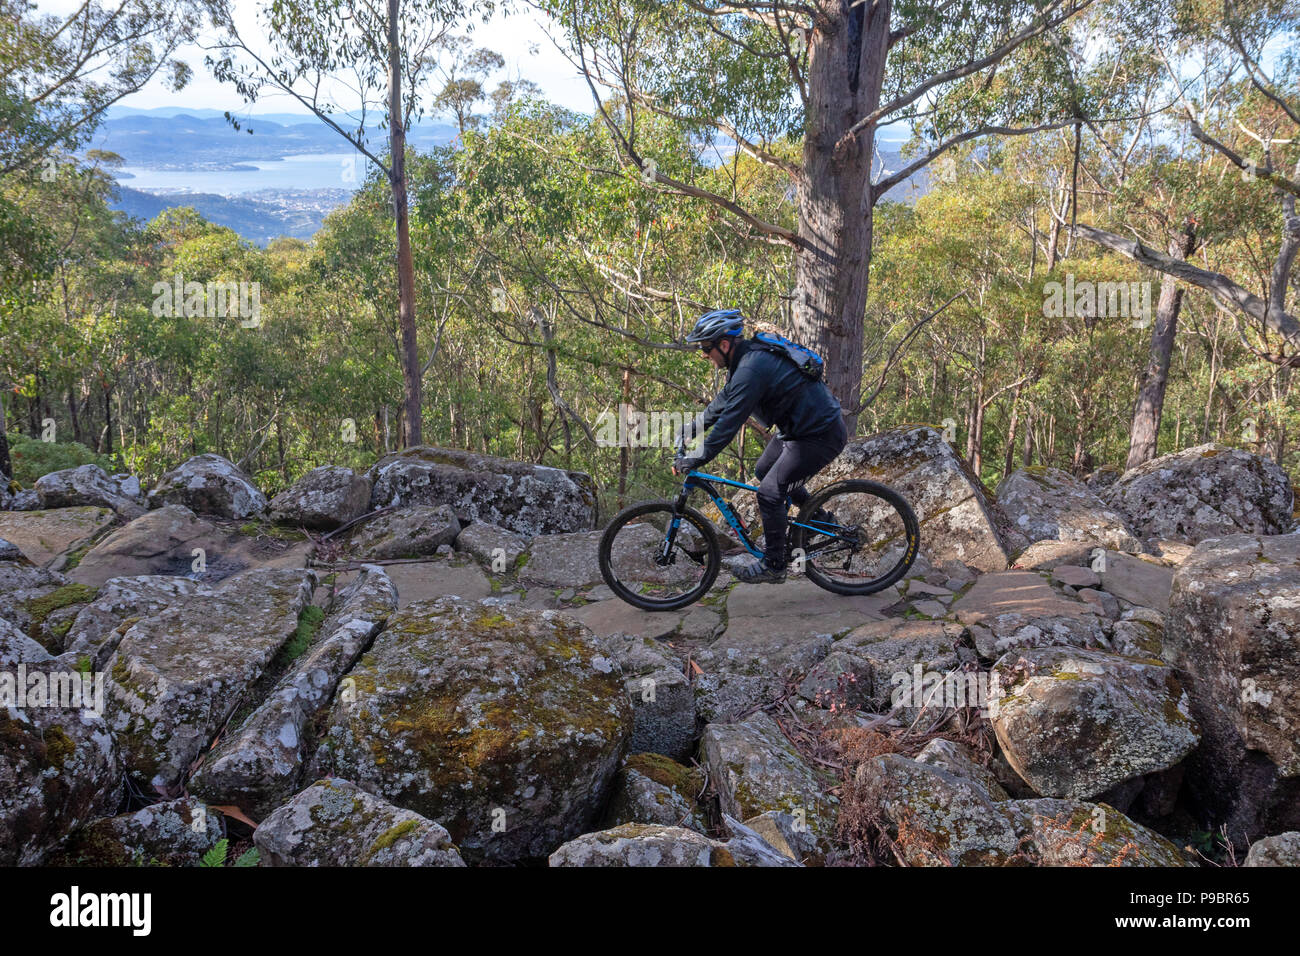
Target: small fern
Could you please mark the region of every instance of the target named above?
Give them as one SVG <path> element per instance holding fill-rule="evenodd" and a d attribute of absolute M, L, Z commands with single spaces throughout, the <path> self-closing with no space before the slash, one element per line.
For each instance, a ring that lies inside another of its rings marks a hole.
<path fill-rule="evenodd" d="M 199 864 L 200 867 L 221 867 L 225 866 L 228 852 L 228 841 L 225 837 L 216 842 L 202 857 Z"/>
<path fill-rule="evenodd" d="M 229 850 L 229 842 L 227 838 L 222 838 L 208 851 L 204 854 L 200 861 L 199 866 L 204 867 L 226 867 Z M 229 865 L 235 868 L 242 868 L 257 867 L 260 862 L 260 853 L 255 847 L 250 847 Z"/>

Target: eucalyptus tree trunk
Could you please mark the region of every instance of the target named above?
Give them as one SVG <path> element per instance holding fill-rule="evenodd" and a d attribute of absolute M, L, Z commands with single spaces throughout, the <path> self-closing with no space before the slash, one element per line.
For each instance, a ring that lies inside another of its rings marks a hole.
<path fill-rule="evenodd" d="M 401 0 L 388 0 L 388 47 L 389 121 L 391 156 L 390 184 L 393 197 L 397 244 L 397 269 L 399 301 L 400 356 L 404 386 L 402 443 L 406 447 L 422 444 L 422 384 L 421 367 L 417 344 L 413 257 L 410 244 L 408 193 L 405 165 L 405 136 L 401 89 L 402 77 L 401 50 L 399 40 L 399 21 Z"/>
<path fill-rule="evenodd" d="M 848 133 L 857 121 L 879 107 L 890 32 L 891 0 L 869 4 L 826 3 L 830 27 L 811 32 L 807 74 L 807 123 L 799 192 L 799 249 L 796 259 L 796 297 L 801 307 L 796 309 L 795 328 L 798 337 L 824 354 L 826 382 L 843 406 L 850 435 L 856 430 L 863 358 L 863 322 L 865 314 L 872 233 L 871 159 L 876 128 L 868 127 L 855 136 Z"/>
<path fill-rule="evenodd" d="M 10 459 L 9 446 L 7 438 L 4 398 L 0 394 L 0 484 L 7 484 L 12 478 L 12 468 Z"/>
<path fill-rule="evenodd" d="M 1125 468 L 1132 469 L 1155 457 L 1157 453 L 1158 437 L 1183 291 L 1172 275 L 1164 274 L 1161 281 L 1160 292 L 1147 363 L 1138 392 L 1130 434 L 1130 448 Z M 1189 227 L 1170 241 L 1170 255 L 1186 260 L 1196 246 L 1194 229 Z"/>

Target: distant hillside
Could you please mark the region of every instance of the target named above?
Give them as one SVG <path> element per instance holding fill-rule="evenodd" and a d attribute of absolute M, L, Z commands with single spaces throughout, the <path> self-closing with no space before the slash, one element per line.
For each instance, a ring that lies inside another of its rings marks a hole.
<path fill-rule="evenodd" d="M 119 199 L 111 205 L 133 217 L 148 221 L 167 208 L 188 206 L 194 208 L 209 221 L 230 228 L 246 239 L 262 246 L 280 235 L 308 239 L 318 230 L 328 212 L 349 200 L 351 193 L 342 189 L 323 189 L 288 191 L 266 190 L 241 196 L 228 197 L 207 193 L 172 193 L 159 195 L 119 186 Z"/>
<path fill-rule="evenodd" d="M 197 110 L 187 114 L 162 110 L 143 112 L 120 112 L 112 115 L 97 129 L 92 146 L 120 154 L 128 166 L 142 166 L 159 169 L 227 169 L 241 161 L 278 159 L 289 155 L 343 152 L 349 148 L 340 135 L 311 116 L 289 125 L 262 116 L 240 118 L 241 128 L 238 132 L 215 110 Z M 416 126 L 407 137 L 412 146 L 421 150 L 451 142 L 458 130 L 445 123 L 427 121 Z M 372 130 L 372 138 L 382 138 L 382 132 Z M 291 115 L 277 114 L 280 119 L 294 119 Z"/>

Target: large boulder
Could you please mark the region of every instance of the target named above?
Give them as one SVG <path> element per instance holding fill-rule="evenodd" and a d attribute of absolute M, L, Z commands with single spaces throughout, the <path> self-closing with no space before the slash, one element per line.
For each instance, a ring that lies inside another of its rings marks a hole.
<path fill-rule="evenodd" d="M 123 493 L 122 485 L 96 464 L 88 464 L 48 473 L 37 480 L 34 487 L 41 499 L 42 507 L 48 509 L 82 506 L 100 506 L 109 508 L 129 519 L 137 517 L 145 511 L 140 495 L 131 496 Z"/>
<path fill-rule="evenodd" d="M 181 505 L 166 505 L 134 520 L 98 541 L 83 557 L 73 573 L 77 581 L 88 584 L 101 584 L 114 577 L 135 577 L 151 575 L 181 575 L 190 573 L 195 559 L 193 552 L 196 547 L 209 548 L 216 530 L 212 523 L 198 517 L 188 508 Z"/>
<path fill-rule="evenodd" d="M 369 519 L 351 534 L 350 547 L 365 560 L 377 560 L 417 557 L 436 553 L 439 547 L 450 544 L 459 534 L 460 524 L 455 512 L 448 506 L 412 505 Z"/>
<path fill-rule="evenodd" d="M 254 832 L 254 842 L 266 866 L 292 866 L 465 867 L 445 828 L 415 813 L 395 806 L 344 779 L 320 780 L 271 813 Z"/>
<path fill-rule="evenodd" d="M 735 833 L 725 842 L 711 839 L 686 828 L 649 824 L 629 823 L 607 830 L 586 834 L 559 847 L 549 858 L 550 867 L 699 867 L 794 866 L 798 865 L 768 845 L 754 832 L 734 821 L 729 821 Z"/>
<path fill-rule="evenodd" d="M 738 819 L 746 819 L 773 810 L 790 813 L 817 842 L 821 856 L 831 848 L 838 810 L 838 800 L 827 792 L 834 785 L 805 762 L 773 719 L 761 710 L 741 722 L 729 724 L 713 723 L 706 726 L 701 742 L 701 759 L 717 792 L 722 812 Z"/>
<path fill-rule="evenodd" d="M 513 571 L 519 558 L 528 547 L 529 538 L 488 522 L 475 522 L 465 527 L 454 540 L 455 550 L 469 553 L 477 560 L 492 567 L 495 572 Z"/>
<path fill-rule="evenodd" d="M 195 456 L 176 468 L 164 474 L 148 496 L 150 506 L 155 508 L 165 504 L 181 504 L 196 513 L 235 519 L 243 519 L 263 512 L 267 506 L 267 500 L 248 475 L 231 462 L 220 455 L 208 453 Z"/>
<path fill-rule="evenodd" d="M 1251 845 L 1243 865 L 1247 867 L 1300 867 L 1300 831 L 1291 831 L 1259 840 Z"/>
<path fill-rule="evenodd" d="M 75 831 L 46 862 L 50 865 L 65 866 L 121 867 L 132 866 L 197 866 L 202 858 L 225 834 L 224 817 L 218 812 L 189 796 L 150 805 L 133 812 L 97 819 Z"/>
<path fill-rule="evenodd" d="M 1091 543 L 1121 551 L 1140 551 L 1141 543 L 1128 527 L 1122 515 L 1110 508 L 1085 485 L 1060 469 L 1035 467 L 1016 471 L 1003 479 L 996 489 L 996 499 L 1013 523 L 1032 542 L 1050 540 Z"/>
<path fill-rule="evenodd" d="M 30 705 L 22 708 L 0 704 L 0 866 L 34 865 L 43 862 L 47 855 L 70 832 L 94 818 L 115 812 L 121 799 L 123 787 L 122 765 L 114 737 L 103 718 L 86 709 Z M 3 687 L 5 675 L 0 676 L 0 700 L 13 695 L 14 687 Z M 29 690 L 32 673 L 43 665 L 28 665 Z"/>
<path fill-rule="evenodd" d="M 1286 475 L 1273 461 L 1245 451 L 1215 444 L 1206 444 L 1156 458 L 1130 470 L 1101 494 L 1103 500 L 1127 517 L 1131 528 L 1144 539 L 1164 539 L 1195 544 L 1203 539 L 1241 533 L 1272 535 L 1292 530 L 1293 493 Z"/>
<path fill-rule="evenodd" d="M 368 564 L 334 601 L 336 606 L 323 623 L 314 644 L 283 674 L 269 696 L 237 727 L 231 729 L 205 760 L 190 782 L 190 790 L 221 804 L 234 804 L 258 818 L 286 802 L 295 791 L 304 764 L 310 753 L 313 724 L 331 702 L 340 679 L 353 665 L 397 606 L 397 591 L 381 568 Z"/>
<path fill-rule="evenodd" d="M 1042 796 L 1087 799 L 1101 794 L 1122 783 L 1175 766 L 1196 746 L 1200 735 L 1190 712 L 1190 702 L 1172 669 L 1159 663 L 1077 648 L 1052 646 L 1007 654 L 994 665 L 992 723 L 1003 753 L 1016 772 Z"/>
<path fill-rule="evenodd" d="M 1018 836 L 996 801 L 978 784 L 943 768 L 891 753 L 867 759 L 855 773 L 855 797 L 881 817 L 884 831 L 909 866 L 1000 865 L 1006 863 L 1017 850 Z"/>
<path fill-rule="evenodd" d="M 1043 798 L 1008 801 L 999 805 L 1019 834 L 1019 854 L 1036 866 L 1134 867 L 1188 867 L 1193 865 L 1174 844 L 1154 831 L 1137 823 L 1118 810 L 1106 804 L 1064 799 Z"/>
<path fill-rule="evenodd" d="M 604 805 L 632 728 L 632 712 L 616 664 L 600 653 L 589 631 L 560 614 L 508 605 L 491 606 L 446 599 L 414 603 L 396 614 L 339 688 L 309 772 L 314 776 L 342 776 L 385 799 L 443 824 L 468 860 L 502 863 L 541 859 L 592 824 Z"/>
<path fill-rule="evenodd" d="M 274 497 L 269 504 L 272 520 L 319 530 L 331 530 L 351 522 L 367 512 L 372 489 L 369 478 L 355 473 L 352 469 L 336 466 L 321 466 L 310 471 L 289 488 Z"/>
<path fill-rule="evenodd" d="M 1300 829 L 1300 627 L 1300 535 L 1267 536 L 1237 535 L 1203 541 L 1175 573 L 1164 643 L 1165 658 L 1181 672 L 1191 695 L 1192 711 L 1203 730 L 1203 743 L 1189 762 L 1187 783 L 1198 803 L 1214 821 L 1228 824 L 1230 837 L 1239 844 L 1261 834 Z"/>
<path fill-rule="evenodd" d="M 468 452 L 420 445 L 382 458 L 368 473 L 373 482 L 372 509 L 401 504 L 451 504 L 462 522 L 489 522 L 526 536 L 583 531 L 595 527 L 597 515 L 596 485 L 586 474 Z"/>
<path fill-rule="evenodd" d="M 232 577 L 216 588 L 130 626 L 110 661 L 108 720 L 121 745 L 128 773 L 143 790 L 172 795 L 239 705 L 246 689 L 257 680 L 298 630 L 299 614 L 308 603 L 315 584 L 314 572 L 303 570 L 256 570 Z"/>
<path fill-rule="evenodd" d="M 928 426 L 901 426 L 864 439 L 853 439 L 839 456 L 808 484 L 814 490 L 834 481 L 860 477 L 884 483 L 899 492 L 910 504 L 920 523 L 920 553 L 937 566 L 954 559 L 981 571 L 1005 570 L 1012 556 L 1027 544 L 966 464 L 936 430 Z"/>
<path fill-rule="evenodd" d="M 57 567 L 54 559 L 74 551 L 89 543 L 114 520 L 114 512 L 108 507 L 88 505 L 22 512 L 0 512 L 0 536 L 19 548 L 33 564 Z"/>

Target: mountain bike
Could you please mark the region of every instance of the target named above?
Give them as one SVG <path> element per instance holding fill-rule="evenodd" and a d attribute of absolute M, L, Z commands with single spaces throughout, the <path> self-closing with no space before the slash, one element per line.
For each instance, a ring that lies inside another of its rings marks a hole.
<path fill-rule="evenodd" d="M 696 488 L 705 492 L 746 550 L 759 559 L 763 555 L 740 516 L 716 488 L 714 483 L 757 493 L 757 486 L 693 470 L 686 475 L 676 499 L 653 501 L 626 508 L 614 517 L 601 539 L 598 558 L 603 580 L 621 600 L 649 611 L 676 610 L 698 601 L 713 586 L 722 564 L 720 538 L 712 522 L 686 502 Z M 788 565 L 828 591 L 846 595 L 863 595 L 880 591 L 899 580 L 913 564 L 919 547 L 919 524 L 911 507 L 899 493 L 883 484 L 862 478 L 834 482 L 813 494 L 790 523 L 787 553 Z M 787 513 L 792 503 L 787 497 Z"/>

